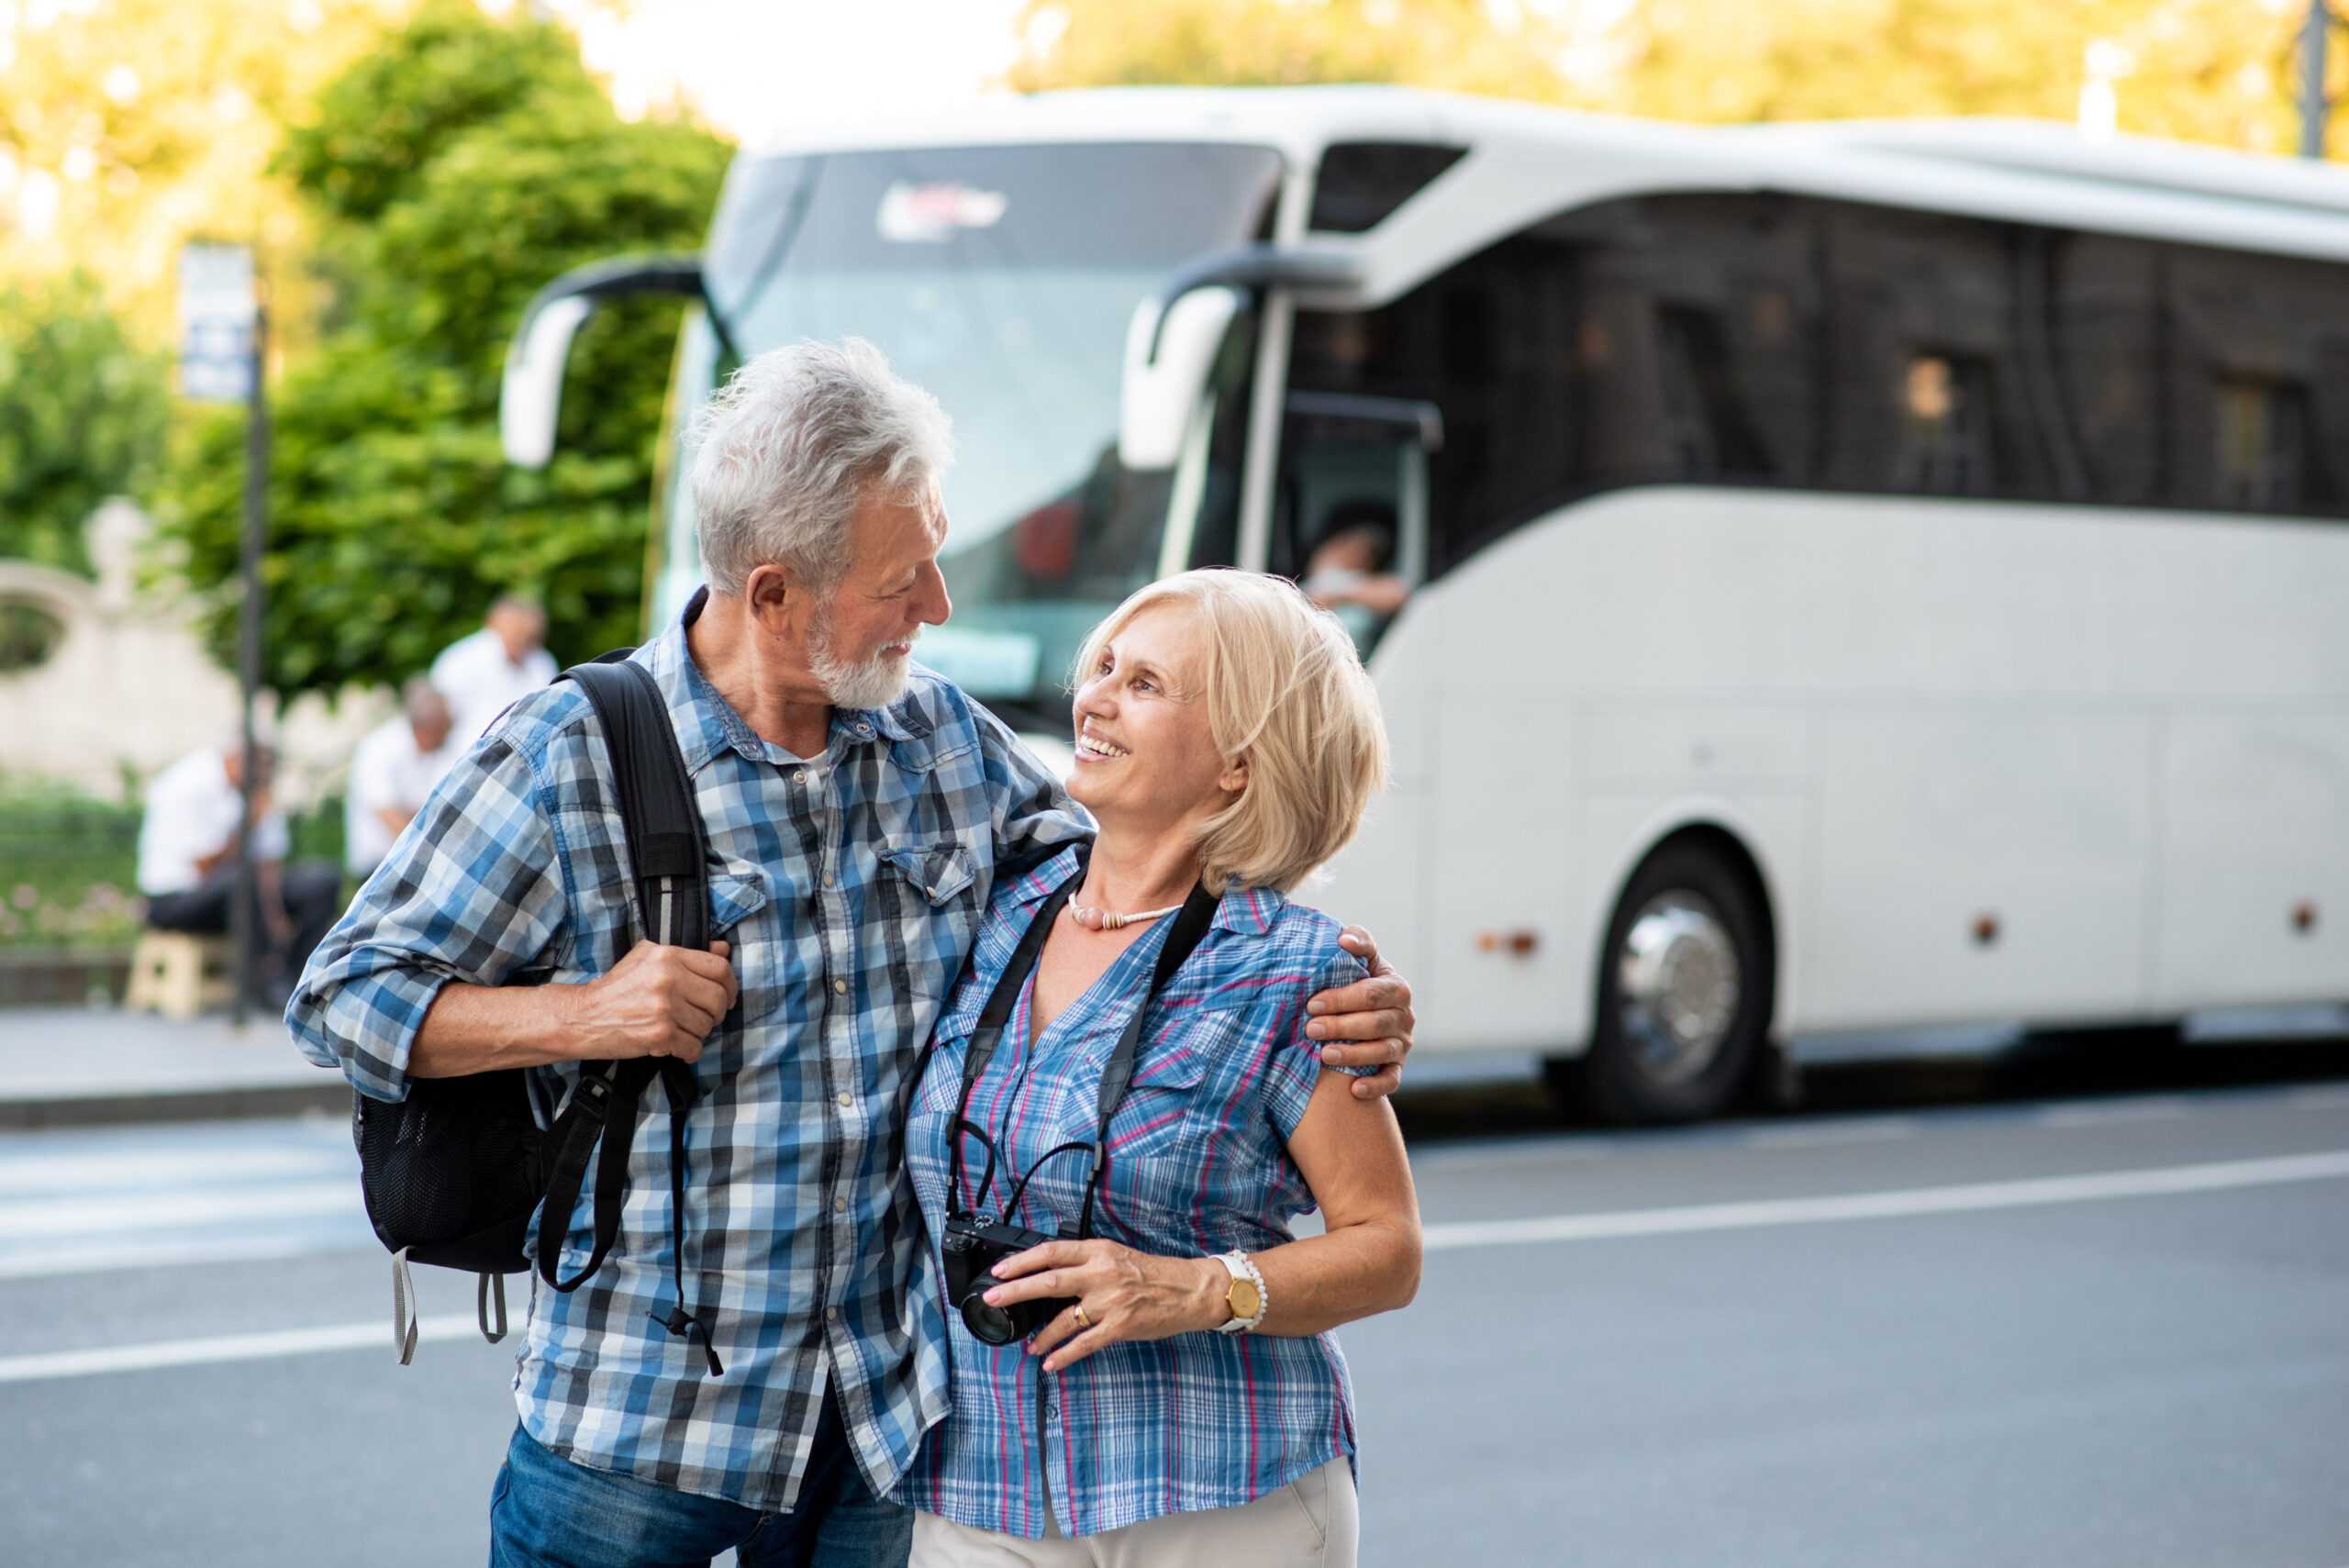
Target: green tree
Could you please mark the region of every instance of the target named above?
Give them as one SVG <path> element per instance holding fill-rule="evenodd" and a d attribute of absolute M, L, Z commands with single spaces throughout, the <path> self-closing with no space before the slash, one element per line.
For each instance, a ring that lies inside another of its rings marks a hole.
<path fill-rule="evenodd" d="M 1558 61 L 1568 35 L 1542 6 L 1497 6 L 1484 0 L 1162 0 L 1141 6 L 1126 0 L 1030 0 L 1020 20 L 1024 49 L 1009 72 L 1009 84 L 1025 91 L 1076 86 L 1162 83 L 1264 85 L 1338 82 L 1397 83 L 1519 97 L 1558 98 L 1571 91 Z"/>
<path fill-rule="evenodd" d="M 19 557 L 83 573 L 90 570 L 83 538 L 83 524 L 99 503 L 110 495 L 140 492 L 151 478 L 162 448 L 169 406 L 166 369 L 160 360 L 135 348 L 104 305 L 96 281 L 78 272 L 52 283 L 0 292 L 0 556 Z"/>
<path fill-rule="evenodd" d="M 291 183 L 266 172 L 286 118 L 415 0 L 79 0 L 73 4 L 0 6 L 0 277 L 49 278 L 72 256 L 96 275 L 135 340 L 153 346 L 170 341 L 174 327 L 176 252 L 192 236 L 257 245 L 278 311 L 281 344 L 305 345 L 317 289 L 292 261 L 306 250 L 309 228 Z"/>
<path fill-rule="evenodd" d="M 340 291 L 336 329 L 318 352 L 273 387 L 272 543 L 265 561 L 267 683 L 285 694 L 402 679 L 473 626 L 495 594 L 518 588 L 543 597 L 558 657 L 581 657 L 633 639 L 640 612 L 653 444 L 679 310 L 646 301 L 600 312 L 578 338 L 567 383 L 561 456 L 541 474 L 505 467 L 495 430 L 498 367 L 522 310 L 539 285 L 571 265 L 619 251 L 696 247 L 728 157 L 722 142 L 687 125 L 622 123 L 581 65 L 566 34 L 537 23 L 495 23 L 461 0 L 437 0 L 322 95 L 317 118 L 289 136 L 284 166 L 329 219 L 323 233 Z M 223 657 L 233 644 L 243 433 L 241 417 L 223 413 L 194 424 L 178 448 L 162 532 L 206 607 L 209 636 Z"/>
<path fill-rule="evenodd" d="M 2004 115 L 2069 120 L 2077 113 L 2094 48 L 2115 95 L 2119 130 L 2273 152 L 2290 151 L 2297 139 L 2295 43 L 2306 0 L 1808 0 L 1797 5 L 1751 0 L 1632 0 L 1620 6 L 1566 0 L 1030 0 L 1020 22 L 1024 45 L 1007 79 L 1021 90 L 1153 83 L 1258 84 L 1350 82 L 1403 83 L 1675 119 L 1716 122 L 1938 115 Z M 2349 115 L 2335 115 L 2330 132 L 2334 156 L 2349 156 Z M 2349 51 L 2334 50 L 2334 97 L 2349 96 Z"/>
<path fill-rule="evenodd" d="M 1943 115 L 2002 115 L 2067 120 L 2076 115 L 2094 49 L 2107 62 L 2120 130 L 2274 152 L 2289 151 L 2297 137 L 2293 46 L 2308 6 L 2299 0 L 2082 0 L 2056 6 L 2028 0 L 1821 0 L 1807 6 L 1756 6 L 1735 0 L 1647 0 L 1626 14 L 1615 36 L 1620 58 L 1609 98 L 1611 106 L 1664 117 L 1729 121 Z M 2349 151 L 2349 128 L 2334 125 L 2333 149 Z"/>

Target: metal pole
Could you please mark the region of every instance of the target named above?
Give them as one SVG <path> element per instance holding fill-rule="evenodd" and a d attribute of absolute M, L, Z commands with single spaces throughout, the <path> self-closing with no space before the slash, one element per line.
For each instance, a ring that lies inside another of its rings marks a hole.
<path fill-rule="evenodd" d="M 238 869 L 236 895 L 231 914 L 236 968 L 231 1025 L 240 1030 L 246 1022 L 248 984 L 258 972 L 258 885 L 252 851 L 253 804 L 257 787 L 255 706 L 262 677 L 262 636 L 263 604 L 261 563 L 266 539 L 266 502 L 271 436 L 263 375 L 267 343 L 266 306 L 256 300 L 249 384 L 248 428 L 240 557 L 241 595 L 239 647 L 239 673 L 241 706 L 241 811 L 237 843 Z"/>
<path fill-rule="evenodd" d="M 2328 34 L 2332 18 L 2328 0 L 2311 0 L 2302 41 L 2302 75 L 2301 98 L 2302 128 L 2300 153 L 2306 159 L 2322 160 L 2324 156 L 2327 106 L 2325 92 Z"/>

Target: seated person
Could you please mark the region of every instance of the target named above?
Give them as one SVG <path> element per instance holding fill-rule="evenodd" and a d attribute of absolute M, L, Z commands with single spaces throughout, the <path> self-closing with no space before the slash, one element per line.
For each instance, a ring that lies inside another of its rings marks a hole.
<path fill-rule="evenodd" d="M 138 881 L 148 901 L 147 924 L 156 929 L 217 936 L 230 933 L 246 756 L 239 738 L 226 748 L 201 749 L 161 771 L 148 786 L 139 840 Z M 307 956 L 332 925 L 341 906 L 340 871 L 321 862 L 285 864 L 290 841 L 284 817 L 271 807 L 270 786 L 273 752 L 259 744 L 251 754 L 255 787 L 253 800 L 257 960 L 241 982 L 259 1001 L 279 1006 Z"/>
<path fill-rule="evenodd" d="M 1383 620 L 1395 615 L 1408 599 L 1412 589 L 1401 575 L 1390 570 L 1395 557 L 1397 534 L 1395 508 L 1375 498 L 1356 498 L 1337 504 L 1325 517 L 1319 539 L 1308 557 L 1298 583 L 1314 603 L 1325 609 L 1354 605 Z"/>
<path fill-rule="evenodd" d="M 460 751 L 452 742 L 452 715 L 446 698 L 426 677 L 416 677 L 404 686 L 404 712 L 369 732 L 356 748 L 346 792 L 346 864 L 354 876 L 362 881 L 379 865 Z"/>

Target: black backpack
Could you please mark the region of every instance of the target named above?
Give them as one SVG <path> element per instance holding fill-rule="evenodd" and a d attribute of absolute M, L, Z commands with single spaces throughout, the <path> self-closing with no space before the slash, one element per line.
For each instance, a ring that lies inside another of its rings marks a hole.
<path fill-rule="evenodd" d="M 589 1063 L 551 1129 L 540 1129 L 531 1109 L 527 1068 L 449 1078 L 410 1080 L 406 1098 L 395 1104 L 354 1095 L 353 1126 L 366 1209 L 378 1238 L 394 1254 L 394 1341 L 401 1365 L 412 1360 L 417 1333 L 410 1262 L 478 1273 L 477 1312 L 483 1334 L 494 1344 L 508 1331 L 503 1277 L 533 1267 L 526 1250 L 533 1210 L 540 1211 L 535 1263 L 542 1280 L 556 1291 L 574 1291 L 599 1270 L 617 1238 L 640 1098 L 657 1076 L 670 1105 L 672 1217 L 676 1305 L 657 1322 L 701 1347 L 711 1376 L 723 1375 L 705 1321 L 685 1310 L 683 1274 L 685 1118 L 698 1093 L 693 1066 L 666 1057 Z M 603 727 L 633 875 L 640 922 L 649 940 L 701 951 L 709 948 L 709 914 L 703 828 L 665 703 L 651 675 L 620 651 L 562 673 L 587 695 Z M 591 1158 L 600 1141 L 594 1191 L 594 1247 L 585 1264 L 567 1281 L 561 1273 L 562 1249 Z"/>

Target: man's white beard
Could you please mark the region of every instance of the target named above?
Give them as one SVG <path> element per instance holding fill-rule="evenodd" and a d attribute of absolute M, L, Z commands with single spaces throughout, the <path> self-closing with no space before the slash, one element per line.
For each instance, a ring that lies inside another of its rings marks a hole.
<path fill-rule="evenodd" d="M 833 644 L 833 628 L 828 617 L 823 617 L 811 629 L 808 656 L 810 669 L 835 706 L 856 709 L 880 709 L 889 707 L 904 695 L 909 684 L 910 657 L 893 657 L 884 654 L 858 663 L 838 659 Z"/>

